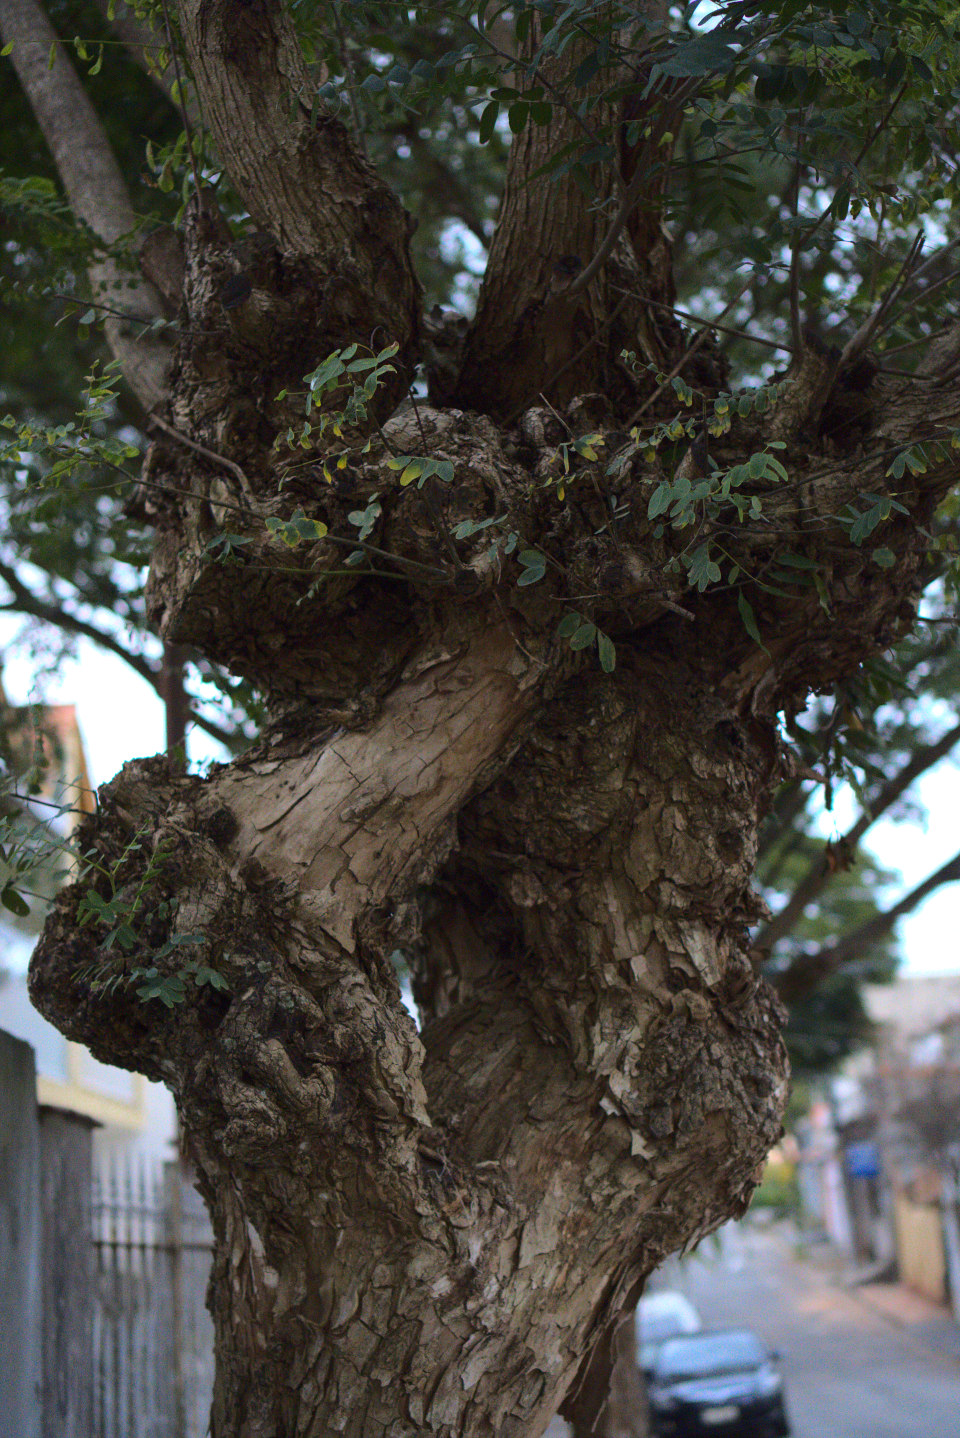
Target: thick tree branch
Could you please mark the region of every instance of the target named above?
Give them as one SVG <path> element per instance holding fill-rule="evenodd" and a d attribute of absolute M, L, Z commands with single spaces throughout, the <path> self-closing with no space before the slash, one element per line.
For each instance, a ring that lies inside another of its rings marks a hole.
<path fill-rule="evenodd" d="M 454 401 L 500 417 L 513 416 L 543 393 L 551 404 L 562 406 L 579 393 L 602 391 L 622 419 L 635 407 L 626 396 L 620 353 L 626 346 L 665 369 L 680 328 L 650 315 L 646 299 L 673 303 L 670 251 L 658 219 L 671 145 L 661 143 L 670 126 L 672 99 L 659 94 L 634 106 L 595 105 L 588 123 L 566 97 L 568 76 L 592 47 L 587 36 L 575 40 L 560 57 L 542 56 L 532 79 L 549 91 L 553 108 L 548 125 L 527 124 L 511 143 L 503 200 L 486 267 L 476 315 L 466 340 Z M 615 153 L 589 169 L 593 193 L 586 195 L 571 171 L 548 172 L 551 160 L 602 136 Z M 645 120 L 646 133 L 638 146 L 626 147 L 628 122 Z M 642 7 L 650 25 L 662 20 L 664 7 L 656 0 Z M 531 60 L 543 36 L 535 22 L 524 47 Z M 609 75 L 595 82 L 598 93 L 611 82 Z M 623 292 L 637 293 L 624 312 Z M 619 323 L 609 322 L 616 309 Z"/>
<path fill-rule="evenodd" d="M 381 182 L 343 125 L 316 102 L 316 86 L 308 71 L 289 14 L 277 0 L 239 7 L 230 0 L 179 0 L 180 26 L 199 104 L 221 158 L 257 225 L 277 238 L 281 252 L 309 264 L 323 293 L 318 316 L 322 332 L 317 342 L 330 348 L 359 340 L 379 349 L 391 340 L 400 344 L 399 365 L 405 376 L 415 360 L 420 289 L 409 260 L 407 215 L 393 193 Z M 386 385 L 383 400 L 395 404 L 401 386 Z"/>
<path fill-rule="evenodd" d="M 155 291 L 117 257 L 116 250 L 135 229 L 136 221 L 127 190 L 101 124 L 52 26 L 36 0 L 0 0 L 0 36 L 14 45 L 10 57 L 45 138 L 76 217 L 88 227 L 105 248 L 94 256 L 87 269 L 95 296 L 134 316 L 160 318 L 163 312 Z M 112 351 L 120 361 L 124 377 L 146 410 L 165 399 L 169 349 L 155 334 L 144 333 L 140 322 L 109 316 L 104 327 Z"/>

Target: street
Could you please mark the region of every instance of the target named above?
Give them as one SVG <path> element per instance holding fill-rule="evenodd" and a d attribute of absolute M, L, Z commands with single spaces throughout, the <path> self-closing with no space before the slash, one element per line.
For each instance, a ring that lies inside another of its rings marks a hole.
<path fill-rule="evenodd" d="M 684 1290 L 698 1308 L 705 1326 L 743 1326 L 753 1328 L 781 1357 L 793 1438 L 960 1438 L 960 1361 L 935 1350 L 923 1323 L 899 1325 L 871 1304 L 869 1289 L 845 1290 L 810 1263 L 799 1261 L 782 1238 L 748 1227 L 731 1225 L 703 1255 L 691 1258 L 678 1268 Z"/>
<path fill-rule="evenodd" d="M 750 1327 L 780 1355 L 792 1438 L 960 1438 L 960 1333 L 942 1318 L 937 1326 L 929 1323 L 929 1306 L 902 1293 L 887 1307 L 900 1314 L 900 1322 L 876 1304 L 883 1290 L 846 1289 L 811 1262 L 800 1261 L 785 1238 L 747 1225 L 729 1225 L 698 1254 L 670 1265 L 656 1286 L 680 1288 L 698 1308 L 705 1327 Z M 560 1438 L 570 1430 L 556 1418 L 544 1438 Z"/>

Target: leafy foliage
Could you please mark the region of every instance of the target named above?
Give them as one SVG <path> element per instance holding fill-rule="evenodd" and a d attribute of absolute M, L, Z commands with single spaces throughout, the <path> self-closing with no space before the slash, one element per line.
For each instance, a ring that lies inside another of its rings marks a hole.
<path fill-rule="evenodd" d="M 760 572 L 748 573 L 728 555 L 723 535 L 764 519 L 766 497 L 791 482 L 791 460 L 776 440 L 728 465 L 711 458 L 709 444 L 777 405 L 798 316 L 827 348 L 844 346 L 855 323 L 882 308 L 871 346 L 886 366 L 912 370 L 958 291 L 947 217 L 956 201 L 960 63 L 957 13 L 938 0 L 764 1 L 689 7 L 654 33 L 631 6 L 600 0 L 522 0 L 508 11 L 486 3 L 408 5 L 401 26 L 391 4 L 290 0 L 311 69 L 312 90 L 291 99 L 316 115 L 322 103 L 347 124 L 415 217 L 411 243 L 427 297 L 469 312 L 492 231 L 511 139 L 551 125 L 559 107 L 576 115 L 583 139 L 555 154 L 546 169 L 596 195 L 600 169 L 643 138 L 641 120 L 621 120 L 621 103 L 682 90 L 663 205 L 674 237 L 680 310 L 717 322 L 736 381 L 720 394 L 704 395 L 682 376 L 656 372 L 657 412 L 639 418 L 616 453 L 595 428 L 561 441 L 546 485 L 562 506 L 597 477 L 610 480 L 639 457 L 651 465 L 645 512 L 655 535 L 679 540 L 674 564 L 698 593 L 729 585 L 746 634 L 764 646 L 760 597 L 814 591 L 829 606 L 822 575 L 808 555 L 788 551 Z M 142 576 L 147 534 L 121 510 L 144 445 L 143 419 L 112 381 L 83 274 L 94 244 L 61 199 L 45 146 L 11 86 L 1 96 L 0 199 L 13 224 L 2 248 L 2 392 L 8 437 L 0 453 L 0 573 L 11 609 L 41 623 L 95 619 L 135 659 L 155 652 L 143 626 Z M 99 17 L 75 0 L 56 0 L 49 9 L 106 124 L 137 211 L 137 231 L 117 247 L 128 264 L 138 238 L 160 222 L 174 223 L 201 176 L 238 235 L 248 219 L 201 126 L 195 134 Z M 277 438 L 290 477 L 318 461 L 328 483 L 368 448 L 369 404 L 397 349 L 369 339 L 332 352 L 304 378 L 303 422 Z M 899 713 L 906 747 L 914 702 L 902 688 L 885 693 L 877 668 L 813 711 L 827 733 L 826 790 L 846 777 L 866 793 L 883 766 L 842 714 L 874 715 L 879 736 Z M 371 565 L 371 540 L 390 484 L 456 486 L 451 460 L 405 452 L 385 460 L 384 484 L 347 517 L 356 533 L 345 566 Z M 523 591 L 553 578 L 547 543 L 491 514 L 454 525 L 455 542 L 488 532 L 493 553 Z M 891 495 L 866 493 L 839 518 L 881 570 L 895 561 L 881 528 L 905 507 Z M 556 634 L 575 653 L 594 653 L 602 671 L 614 670 L 617 648 L 581 598 L 568 592 Z M 887 476 L 898 481 L 922 474 L 960 439 L 939 434 L 883 456 Z M 299 509 L 266 525 L 277 542 L 294 550 L 326 538 L 326 526 Z M 159 73 L 169 62 L 163 6 L 144 0 L 135 11 L 154 31 L 149 63 Z M 252 536 L 230 530 L 211 537 L 206 552 L 217 563 L 241 563 Z M 134 928 L 101 897 L 106 950 L 123 949 Z M 11 882 L 0 893 L 8 908 L 17 903 L 27 850 L 17 841 L 7 852 Z M 931 543 L 941 560 L 955 564 L 954 539 L 941 523 Z M 251 707 L 253 697 L 205 667 L 230 699 Z M 876 904 L 876 890 L 846 894 L 843 905 Z M 87 400 L 79 418 L 72 402 L 86 376 Z M 958 576 L 946 568 L 944 594 L 954 595 Z"/>

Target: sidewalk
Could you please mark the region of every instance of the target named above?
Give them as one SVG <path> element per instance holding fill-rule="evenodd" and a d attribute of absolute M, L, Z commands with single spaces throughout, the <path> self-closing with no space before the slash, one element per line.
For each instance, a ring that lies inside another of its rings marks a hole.
<path fill-rule="evenodd" d="M 818 1268 L 827 1280 L 892 1325 L 901 1329 L 926 1348 L 942 1356 L 960 1362 L 960 1327 L 947 1307 L 933 1302 L 902 1284 L 894 1282 L 860 1281 L 849 1272 L 847 1259 L 829 1244 L 808 1244 L 801 1241 L 805 1260 Z"/>
<path fill-rule="evenodd" d="M 867 1283 L 847 1289 L 850 1295 L 872 1309 L 893 1324 L 905 1330 L 920 1343 L 942 1356 L 960 1361 L 960 1327 L 946 1308 L 933 1302 L 898 1283 Z"/>

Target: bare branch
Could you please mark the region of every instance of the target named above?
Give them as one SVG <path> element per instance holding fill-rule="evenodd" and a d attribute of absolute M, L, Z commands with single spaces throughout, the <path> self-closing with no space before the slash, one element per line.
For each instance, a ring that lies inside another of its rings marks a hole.
<path fill-rule="evenodd" d="M 876 308 L 847 343 L 841 353 L 838 370 L 842 371 L 856 360 L 867 348 L 904 287 L 910 280 L 924 242 L 924 238 L 921 232 L 914 239 L 893 281 L 885 292 Z"/>
<path fill-rule="evenodd" d="M 89 639 L 101 648 L 116 655 L 163 697 L 163 673 L 145 658 L 124 646 L 115 636 L 65 609 L 37 597 L 21 580 L 12 567 L 0 561 L 0 579 L 11 592 L 12 600 L 0 606 L 0 612 L 23 615 L 48 624 L 65 632 Z M 236 733 L 197 713 L 191 713 L 189 722 L 230 748 L 236 739 Z"/>
<path fill-rule="evenodd" d="M 846 935 L 836 944 L 822 948 L 812 954 L 803 954 L 797 957 L 787 970 L 772 980 L 780 996 L 788 1003 L 796 1001 L 845 965 L 868 954 L 871 947 L 887 936 L 900 918 L 916 909 L 927 896 L 944 885 L 960 880 L 960 852 L 888 910 L 874 917 Z"/>
<path fill-rule="evenodd" d="M 852 851 L 869 829 L 896 801 L 918 777 L 951 752 L 960 741 L 960 724 L 956 724 L 935 743 L 921 747 L 900 770 L 881 787 L 875 799 L 834 847 Z M 759 934 L 756 944 L 759 949 L 768 950 L 793 929 L 805 909 L 830 883 L 833 873 L 826 853 L 812 865 L 802 881 L 798 884 L 789 900 Z"/>
<path fill-rule="evenodd" d="M 100 121 L 52 26 L 35 0 L 0 0 L 0 36 L 14 47 L 10 56 L 55 162 L 74 214 L 112 251 L 135 231 L 136 220 L 123 178 Z M 125 379 L 146 409 L 159 404 L 165 396 L 169 346 L 155 334 L 144 334 L 133 320 L 111 317 L 104 324 L 110 348 L 121 363 Z M 113 253 L 99 253 L 87 268 L 95 299 L 111 298 L 126 314 L 159 318 L 164 314 L 156 293 L 132 269 L 123 265 Z"/>

